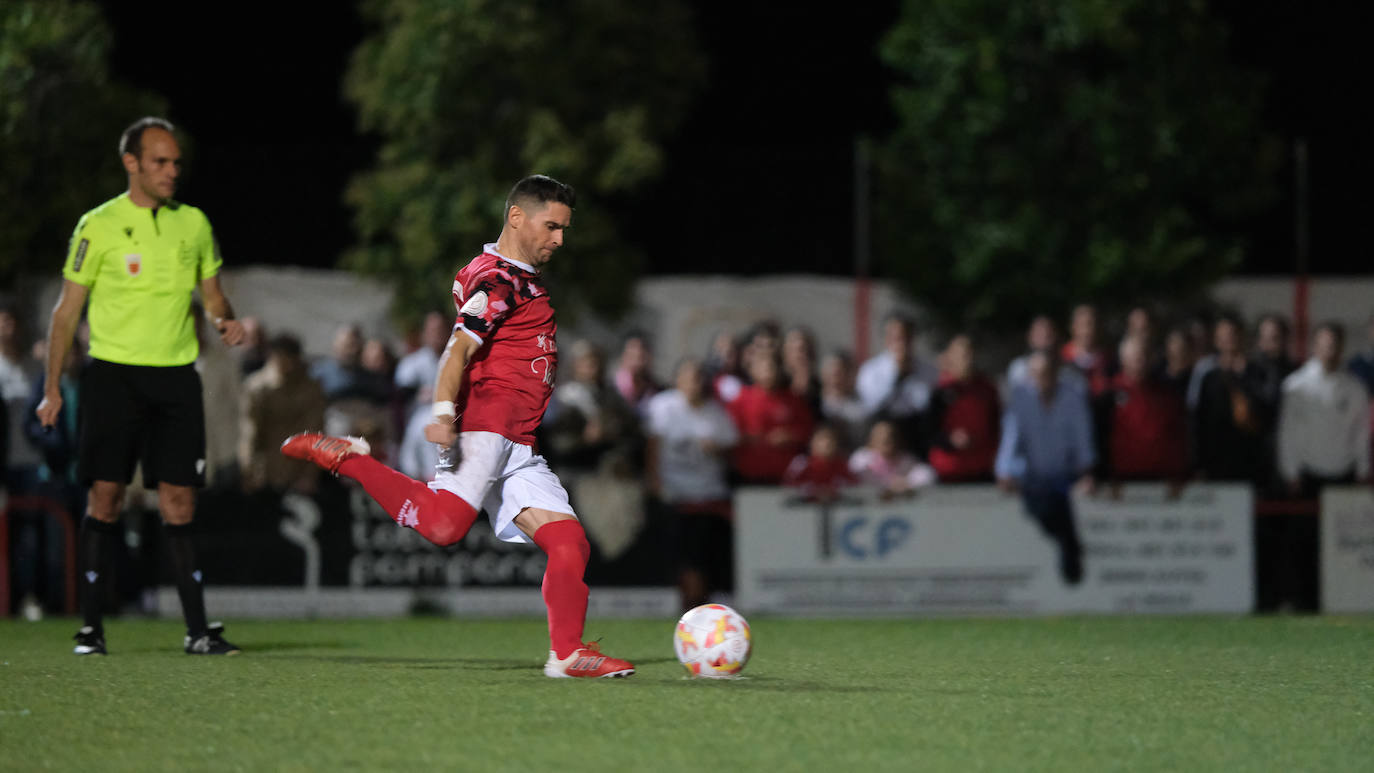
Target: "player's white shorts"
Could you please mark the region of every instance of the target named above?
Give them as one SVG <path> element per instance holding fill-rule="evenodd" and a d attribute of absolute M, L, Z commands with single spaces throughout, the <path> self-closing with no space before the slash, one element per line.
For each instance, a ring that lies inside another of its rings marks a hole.
<path fill-rule="evenodd" d="M 477 509 L 486 511 L 496 537 L 507 542 L 532 542 L 513 522 L 522 509 L 532 507 L 576 516 L 570 504 L 568 494 L 543 457 L 534 453 L 532 448 L 491 432 L 462 432 L 459 439 L 461 458 L 458 468 L 452 471 L 440 470 L 429 484 L 431 489 L 452 492 Z"/>

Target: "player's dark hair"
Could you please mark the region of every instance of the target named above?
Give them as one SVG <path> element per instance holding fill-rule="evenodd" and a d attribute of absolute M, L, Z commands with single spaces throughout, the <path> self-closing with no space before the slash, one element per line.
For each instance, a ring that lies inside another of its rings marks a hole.
<path fill-rule="evenodd" d="M 163 118 L 148 116 L 139 119 L 125 129 L 120 138 L 118 149 L 121 157 L 127 153 L 133 155 L 137 158 L 141 158 L 142 142 L 142 135 L 148 128 L 160 128 L 172 134 L 175 130 L 173 124 Z"/>
<path fill-rule="evenodd" d="M 534 209 L 531 204 L 543 205 L 552 202 L 563 203 L 571 209 L 575 207 L 575 192 L 572 187 L 545 175 L 536 174 L 524 178 L 517 182 L 508 195 L 505 204 L 505 214 L 508 218 L 511 206 L 518 206 L 527 211 Z"/>

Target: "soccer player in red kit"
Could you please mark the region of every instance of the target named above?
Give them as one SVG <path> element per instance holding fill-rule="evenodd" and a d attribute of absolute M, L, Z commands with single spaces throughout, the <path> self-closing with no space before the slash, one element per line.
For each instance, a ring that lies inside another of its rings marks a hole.
<path fill-rule="evenodd" d="M 544 671 L 548 677 L 621 677 L 635 673 L 632 663 L 604 655 L 596 645 L 581 642 L 589 593 L 583 577 L 591 548 L 560 481 L 533 447 L 534 433 L 547 406 L 554 383 L 557 359 L 555 315 L 539 270 L 562 244 L 575 205 L 573 188 L 539 174 L 519 180 L 507 198 L 501 237 L 457 273 L 452 290 L 459 317 L 440 361 L 431 423 L 425 428 L 426 438 L 445 449 L 434 482 L 420 483 L 373 460 L 365 440 L 309 433 L 294 435 L 283 443 L 282 452 L 355 480 L 399 523 L 441 546 L 458 542 L 485 508 L 497 537 L 508 542 L 534 542 L 549 556 L 541 591 L 547 606 L 551 647 Z"/>

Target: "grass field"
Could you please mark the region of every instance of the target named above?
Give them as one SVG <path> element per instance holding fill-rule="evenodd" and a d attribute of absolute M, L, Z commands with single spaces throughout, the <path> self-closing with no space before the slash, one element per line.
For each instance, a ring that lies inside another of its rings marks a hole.
<path fill-rule="evenodd" d="M 180 627 L 172 622 L 111 621 L 109 658 L 78 658 L 69 654 L 74 621 L 0 622 L 0 770 L 584 770 L 589 771 L 980 770 L 1369 770 L 1374 763 L 1374 618 L 1289 618 L 1084 618 L 1017 620 L 836 621 L 754 619 L 755 651 L 745 679 L 731 682 L 688 681 L 671 654 L 671 621 L 592 621 L 588 630 L 610 653 L 637 661 L 640 673 L 626 680 L 549 680 L 541 675 L 545 632 L 541 620 L 481 621 L 441 620 L 278 622 L 232 621 L 226 634 L 246 651 L 233 658 L 194 658 L 180 654 Z"/>

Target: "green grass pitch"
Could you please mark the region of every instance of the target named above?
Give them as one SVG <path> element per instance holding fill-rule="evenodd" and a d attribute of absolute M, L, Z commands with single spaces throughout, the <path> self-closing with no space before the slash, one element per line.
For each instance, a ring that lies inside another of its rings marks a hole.
<path fill-rule="evenodd" d="M 744 679 L 731 682 L 687 681 L 671 652 L 672 620 L 593 620 L 587 629 L 610 653 L 637 661 L 639 674 L 625 680 L 550 680 L 541 675 L 546 637 L 543 620 L 231 621 L 226 634 L 246 651 L 229 659 L 182 655 L 176 623 L 118 619 L 108 625 L 109 658 L 79 658 L 69 654 L 75 621 L 0 622 L 0 770 L 279 770 L 680 771 L 1071 770 L 1369 770 L 1374 761 L 1374 619 L 1315 617 L 1241 618 L 1076 618 L 1005 620 L 814 621 L 760 618 L 753 621 L 755 652 Z"/>

